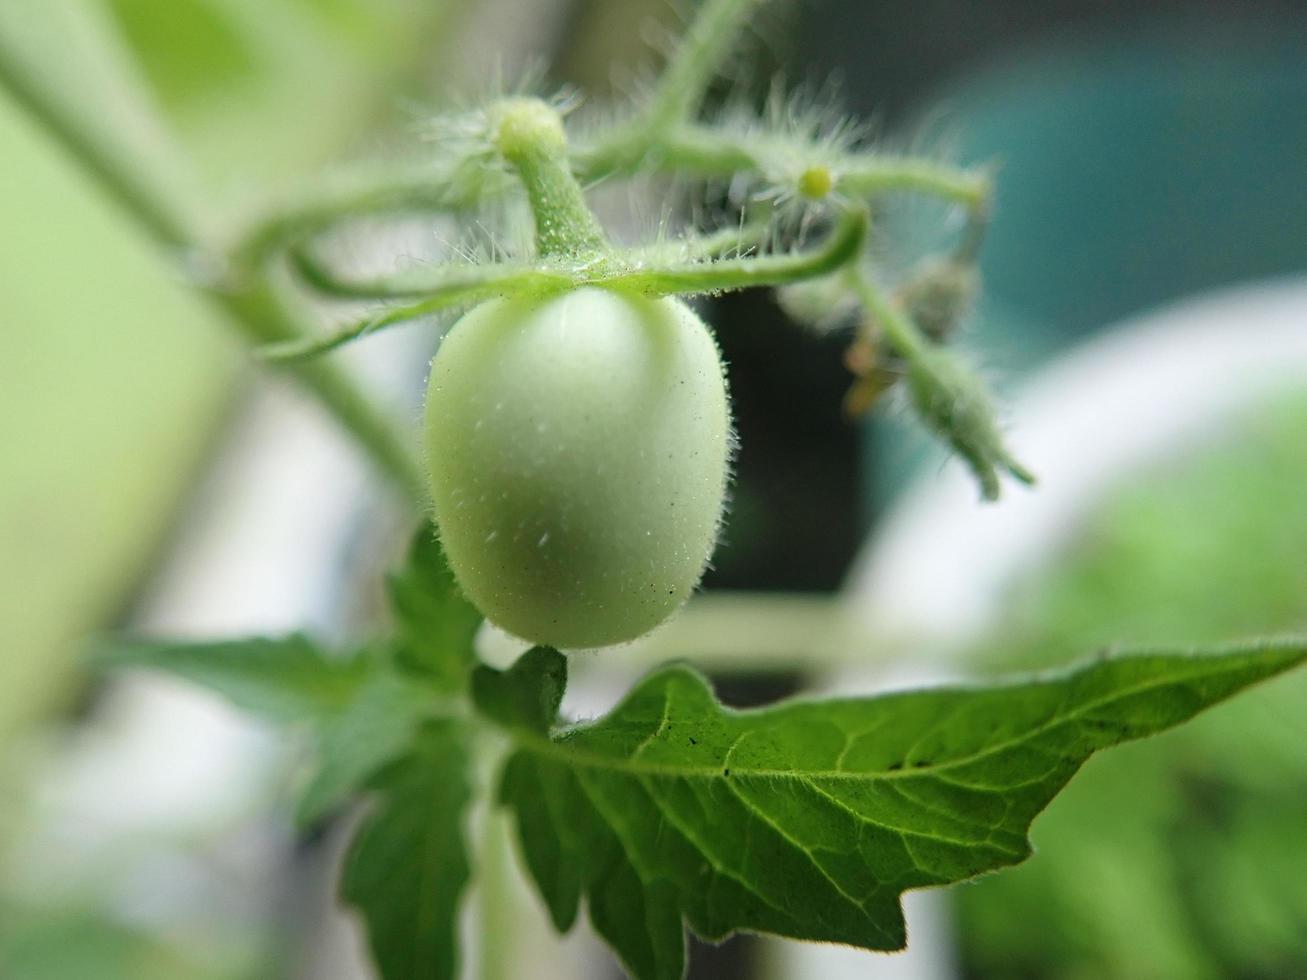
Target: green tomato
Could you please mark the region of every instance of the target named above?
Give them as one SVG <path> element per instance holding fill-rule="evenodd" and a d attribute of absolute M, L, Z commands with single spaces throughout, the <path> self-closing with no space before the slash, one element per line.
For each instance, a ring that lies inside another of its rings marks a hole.
<path fill-rule="evenodd" d="M 523 640 L 563 648 L 589 648 L 630 641 L 661 624 L 685 601 L 701 577 L 716 539 L 725 495 L 732 438 L 725 380 L 719 351 L 703 322 L 682 302 L 585 287 L 561 295 L 488 301 L 468 313 L 448 332 L 432 364 L 424 427 L 435 519 L 448 560 L 462 589 L 488 619 Z"/>

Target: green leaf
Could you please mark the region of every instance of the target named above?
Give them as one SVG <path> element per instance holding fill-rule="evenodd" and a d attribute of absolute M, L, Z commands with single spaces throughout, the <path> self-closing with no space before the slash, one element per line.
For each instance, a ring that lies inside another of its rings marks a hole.
<path fill-rule="evenodd" d="M 571 927 L 584 894 L 593 923 L 638 979 L 680 978 L 684 969 L 683 919 L 700 936 L 715 941 L 741 929 L 884 950 L 901 949 L 906 939 L 898 896 L 907 889 L 955 882 L 1026 859 L 1030 823 L 1094 751 L 1169 728 L 1257 681 L 1307 660 L 1307 643 L 1296 641 L 1186 653 L 1151 653 L 1103 659 L 1061 674 L 990 687 L 936 689 L 861 699 L 793 703 L 744 713 L 720 707 L 703 678 L 682 666 L 653 673 L 605 718 L 545 738 L 516 731 L 518 746 L 505 768 L 500 798 L 515 812 L 527 864 L 560 931 Z"/>
<path fill-rule="evenodd" d="M 557 720 L 559 707 L 567 684 L 567 660 L 559 651 L 546 647 L 534 647 L 521 656 L 508 671 L 501 671 L 483 665 L 476 668 L 472 675 L 471 692 L 473 701 L 479 712 L 508 729 L 522 727 L 531 732 L 547 733 Z"/>
<path fill-rule="evenodd" d="M 482 617 L 475 607 L 463 597 L 450 570 L 433 528 L 424 523 L 415 535 L 405 567 L 389 579 L 389 594 L 396 617 L 397 661 L 402 665 L 427 677 L 441 691 L 462 691 L 475 658 L 473 642 Z"/>
<path fill-rule="evenodd" d="M 429 689 L 387 668 L 377 672 L 361 685 L 354 699 L 337 715 L 323 722 L 317 734 L 319 767 L 303 794 L 296 811 L 296 820 L 302 827 L 316 822 L 344 803 L 383 767 L 402 755 L 409 746 L 421 724 L 432 717 L 441 704 Z"/>
<path fill-rule="evenodd" d="M 469 753 L 464 731 L 453 721 L 430 724 L 419 734 L 409 754 L 379 777 L 376 808 L 356 835 L 347 857 L 341 887 L 342 899 L 358 907 L 366 922 L 371 948 L 383 980 L 451 980 L 458 975 L 457 917 L 459 901 L 470 874 L 462 817 L 472 794 L 466 765 Z"/>
<path fill-rule="evenodd" d="M 137 667 L 169 672 L 214 690 L 242 709 L 274 721 L 291 723 L 320 720 L 336 714 L 352 701 L 376 664 L 365 656 L 340 657 L 325 651 L 301 633 L 278 638 L 258 638 L 205 642 L 176 642 L 138 639 L 114 639 L 97 651 L 94 659 L 97 666 L 110 668 Z"/>

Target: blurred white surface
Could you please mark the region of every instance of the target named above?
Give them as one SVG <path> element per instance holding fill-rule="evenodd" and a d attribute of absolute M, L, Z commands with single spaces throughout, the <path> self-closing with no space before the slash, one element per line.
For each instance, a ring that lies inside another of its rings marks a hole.
<path fill-rule="evenodd" d="M 1011 448 L 1037 473 L 1039 485 L 1029 491 L 1010 483 L 997 504 L 978 505 L 972 478 L 956 460 L 918 480 L 903 496 L 858 557 L 846 585 L 865 628 L 915 655 L 952 648 L 985 627 L 1013 573 L 1055 553 L 1084 513 L 1124 476 L 1159 457 L 1181 455 L 1213 434 L 1240 407 L 1307 378 L 1307 280 L 1293 279 L 1248 285 L 1194 297 L 1114 326 L 1042 370 L 1008 405 Z"/>

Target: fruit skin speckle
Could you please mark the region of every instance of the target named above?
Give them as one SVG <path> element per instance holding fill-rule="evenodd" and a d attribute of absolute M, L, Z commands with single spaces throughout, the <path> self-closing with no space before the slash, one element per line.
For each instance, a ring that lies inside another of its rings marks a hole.
<path fill-rule="evenodd" d="M 726 385 L 719 351 L 704 323 L 678 299 L 654 299 L 590 287 L 551 296 L 490 301 L 470 311 L 450 330 L 432 364 L 426 408 L 425 439 L 434 515 L 445 552 L 461 587 L 489 620 L 526 641 L 568 649 L 597 647 L 634 640 L 669 618 L 696 587 L 716 540 L 727 485 L 732 438 Z"/>

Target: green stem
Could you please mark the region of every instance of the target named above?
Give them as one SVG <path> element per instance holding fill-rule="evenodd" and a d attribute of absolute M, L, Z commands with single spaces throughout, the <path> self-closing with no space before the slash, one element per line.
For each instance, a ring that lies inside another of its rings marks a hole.
<path fill-rule="evenodd" d="M 851 287 L 881 329 L 890 346 L 907 361 L 907 385 L 918 415 L 928 428 L 945 441 L 968 463 L 987 501 L 999 499 L 1001 470 L 1027 485 L 1034 483 L 1034 475 L 1008 451 L 996 421 L 992 398 L 981 381 L 953 352 L 929 341 L 912 320 L 861 269 L 853 268 L 850 273 Z"/>
<path fill-rule="evenodd" d="M 392 276 L 372 279 L 345 279 L 321 261 L 311 248 L 294 249 L 290 254 L 293 268 L 309 287 L 322 295 L 340 299 L 421 299 L 424 307 L 419 316 L 464 302 L 475 302 L 492 295 L 503 295 L 530 290 L 539 292 L 565 288 L 575 282 L 575 275 L 569 270 L 511 264 L 462 265 L 458 264 L 418 268 Z M 426 306 L 429 302 L 441 305 Z"/>
<path fill-rule="evenodd" d="M 798 181 L 815 166 L 829 171 L 836 191 L 859 200 L 893 192 L 923 193 L 960 203 L 973 211 L 984 212 L 992 190 L 988 171 L 973 171 L 944 165 L 930 159 L 855 152 L 833 153 L 806 140 L 765 133 L 740 134 L 704 125 L 686 123 L 661 131 L 646 129 L 632 135 L 623 130 L 576 153 L 575 171 L 582 181 L 633 173 L 646 159 L 655 160 L 660 168 L 706 177 L 728 178 L 741 173 L 752 173 L 773 181 Z"/>
<path fill-rule="evenodd" d="M 859 301 L 872 316 L 896 354 L 908 360 L 919 358 L 931 345 L 916 325 L 885 292 L 880 289 L 862 269 L 850 269 L 849 282 Z"/>
<path fill-rule="evenodd" d="M 514 938 L 509 858 L 511 830 L 508 817 L 491 802 L 483 816 L 480 832 L 479 860 L 477 865 L 479 954 L 480 960 L 479 980 L 509 980 L 514 959 Z"/>
<path fill-rule="evenodd" d="M 288 364 L 286 372 L 305 387 L 355 439 L 367 452 L 383 473 L 389 476 L 416 502 L 425 498 L 425 480 L 420 463 L 411 447 L 412 442 L 339 365 L 323 361 Z M 207 294 L 228 314 L 231 322 L 256 349 L 263 345 L 294 342 L 303 337 L 296 314 L 274 288 L 260 279 L 243 290 L 230 292 L 211 291 Z"/>
<path fill-rule="evenodd" d="M 350 297 L 397 298 L 419 295 L 418 301 L 381 311 L 321 336 L 272 339 L 259 349 L 259 355 L 269 361 L 302 362 L 361 337 L 453 307 L 504 295 L 541 294 L 579 286 L 597 286 L 655 295 L 706 293 L 753 287 L 783 285 L 835 272 L 855 260 L 865 240 L 868 222 L 865 210 L 846 212 L 820 248 L 793 254 L 704 261 L 689 261 L 660 265 L 651 263 L 639 252 L 609 255 L 604 262 L 571 267 L 559 265 L 534 267 L 490 266 L 438 270 L 434 273 L 393 280 L 350 282 L 339 280 L 330 270 L 320 266 L 308 251 L 298 255 L 298 268 L 311 285 L 330 295 Z"/>
<path fill-rule="evenodd" d="M 577 258 L 599 256 L 607 251 L 605 236 L 597 220 L 586 204 L 582 190 L 570 168 L 561 116 L 541 100 L 522 98 L 507 100 L 497 107 L 496 144 L 501 154 L 514 168 L 525 187 L 534 218 L 537 253 L 541 258 L 556 257 Z"/>
<path fill-rule="evenodd" d="M 451 211 L 469 203 L 452 197 L 447 185 L 432 174 L 428 166 L 388 169 L 371 168 L 337 176 L 325 187 L 303 198 L 268 209 L 244 230 L 235 246 L 228 251 L 234 264 L 256 270 L 283 249 L 333 227 L 343 221 L 372 215 Z"/>
<path fill-rule="evenodd" d="M 425 284 L 400 282 L 392 285 L 383 280 L 353 284 L 340 283 L 325 270 L 313 272 L 313 285 L 328 285 L 327 292 L 339 295 L 397 298 L 415 295 L 423 296 L 421 300 L 375 313 L 320 336 L 297 336 L 269 341 L 257 351 L 259 357 L 271 362 L 299 362 L 333 350 L 351 341 L 392 326 L 411 321 L 457 306 L 470 304 L 502 295 L 523 293 L 529 291 L 540 293 L 561 289 L 578 282 L 573 274 L 545 269 L 486 266 L 468 270 L 468 277 L 460 281 L 451 276 L 439 285 L 429 281 Z"/>
<path fill-rule="evenodd" d="M 659 133 L 696 113 L 713 79 L 738 37 L 750 14 L 761 5 L 762 0 L 705 0 L 702 6 L 663 72 L 649 104 L 639 118 L 639 125 Z"/>
<path fill-rule="evenodd" d="M 680 264 L 615 272 L 590 280 L 595 284 L 658 295 L 708 293 L 762 286 L 785 285 L 830 274 L 852 262 L 860 253 L 867 234 L 868 220 L 865 212 L 859 209 L 845 213 L 820 248 L 806 252 Z"/>
<path fill-rule="evenodd" d="M 987 208 L 992 191 L 992 182 L 987 169 L 979 172 L 963 170 L 922 158 L 864 155 L 854 154 L 838 159 L 831 165 L 837 174 L 837 189 L 856 197 L 867 197 L 888 192 L 903 191 L 922 193 L 958 202 L 975 211 L 982 212 Z"/>
<path fill-rule="evenodd" d="M 173 249 L 186 249 L 194 239 L 196 220 L 171 190 L 175 185 L 176 174 L 161 172 L 161 167 L 134 165 L 120 148 L 110 145 L 106 133 L 85 125 L 82 116 L 68 100 L 41 83 L 38 70 L 24 59 L 16 45 L 0 36 L 0 85 L 88 171 L 108 193 L 164 246 Z"/>
<path fill-rule="evenodd" d="M 730 254 L 740 255 L 759 246 L 772 231 L 770 216 L 762 220 L 752 219 L 743 221 L 736 225 L 724 227 L 719 230 L 698 235 L 690 235 L 678 243 L 682 253 L 687 260 L 702 260 L 718 258 Z M 651 255 L 656 255 L 661 246 L 655 245 L 649 250 Z"/>

